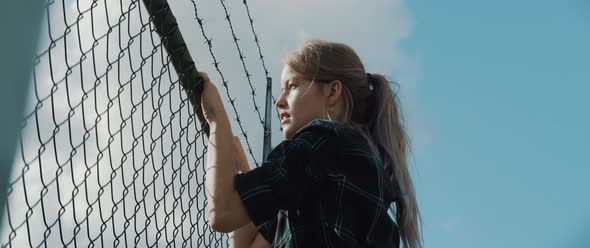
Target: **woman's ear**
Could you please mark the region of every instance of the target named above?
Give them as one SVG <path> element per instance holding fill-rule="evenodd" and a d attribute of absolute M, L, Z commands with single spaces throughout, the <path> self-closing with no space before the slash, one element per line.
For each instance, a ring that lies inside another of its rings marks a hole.
<path fill-rule="evenodd" d="M 335 80 L 331 82 L 328 85 L 327 93 L 328 99 L 329 104 L 335 104 L 342 93 L 342 88 L 343 86 L 340 80 Z"/>

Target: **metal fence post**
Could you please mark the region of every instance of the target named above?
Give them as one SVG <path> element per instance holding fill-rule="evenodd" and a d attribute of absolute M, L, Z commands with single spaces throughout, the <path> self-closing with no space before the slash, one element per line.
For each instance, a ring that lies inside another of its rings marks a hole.
<path fill-rule="evenodd" d="M 266 96 L 265 109 L 264 134 L 263 158 L 263 162 L 265 160 L 267 156 L 271 149 L 271 120 L 272 102 L 271 97 L 272 99 L 272 78 L 268 77 L 267 78 Z"/>

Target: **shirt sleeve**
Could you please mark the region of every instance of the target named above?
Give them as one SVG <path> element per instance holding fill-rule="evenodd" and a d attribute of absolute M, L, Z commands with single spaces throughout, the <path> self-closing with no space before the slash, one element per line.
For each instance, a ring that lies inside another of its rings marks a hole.
<path fill-rule="evenodd" d="M 271 218 L 276 218 L 279 210 L 288 210 L 289 207 L 296 207 L 300 202 L 304 194 L 311 188 L 313 183 L 318 181 L 317 174 L 318 166 L 313 166 L 314 156 L 314 148 L 317 144 L 312 132 L 308 132 L 299 136 L 292 140 L 285 140 L 272 150 L 260 167 L 258 167 L 246 173 L 236 175 L 234 179 L 235 189 L 239 194 L 249 216 L 255 225 L 259 226 Z"/>

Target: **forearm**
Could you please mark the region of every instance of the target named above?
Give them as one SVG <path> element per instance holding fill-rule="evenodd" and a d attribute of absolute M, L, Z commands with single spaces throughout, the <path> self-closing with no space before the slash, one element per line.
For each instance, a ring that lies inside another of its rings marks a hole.
<path fill-rule="evenodd" d="M 215 223 L 216 218 L 224 217 L 224 215 L 228 213 L 229 201 L 228 197 L 230 196 L 233 190 L 233 178 L 237 173 L 233 166 L 234 156 L 232 140 L 232 133 L 229 121 L 225 118 L 220 118 L 215 122 L 211 122 L 209 140 L 207 150 L 206 175 L 206 184 L 208 205 L 209 209 L 211 222 Z"/>
<path fill-rule="evenodd" d="M 249 223 L 237 229 L 229 234 L 229 240 L 230 248 L 250 248 L 258 234 L 258 229 L 251 221 Z M 238 137 L 234 136 L 234 141 L 236 152 L 236 169 L 243 173 L 247 173 L 250 169 L 242 147 Z"/>
<path fill-rule="evenodd" d="M 206 184 L 210 223 L 214 230 L 222 232 L 230 232 L 244 225 L 250 221 L 241 202 L 239 195 L 234 189 L 234 178 L 237 173 L 235 166 L 235 148 L 233 144 L 231 127 L 225 111 L 217 118 L 215 122 L 210 123 L 210 132 L 206 168 Z"/>
<path fill-rule="evenodd" d="M 227 201 L 226 197 L 233 191 L 233 178 L 237 173 L 234 164 L 234 149 L 232 139 L 232 133 L 229 121 L 223 119 L 210 124 L 210 133 L 207 151 L 206 176 L 206 182 L 208 190 L 208 197 L 209 203 L 211 203 L 220 210 L 223 210 L 223 207 Z"/>

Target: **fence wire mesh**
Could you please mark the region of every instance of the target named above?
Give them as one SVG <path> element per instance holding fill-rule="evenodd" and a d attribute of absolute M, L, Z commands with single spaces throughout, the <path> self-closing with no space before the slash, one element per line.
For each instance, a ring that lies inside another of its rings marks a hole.
<path fill-rule="evenodd" d="M 204 159 L 207 149 L 207 138 L 200 126 L 166 52 L 141 1 L 135 0 L 109 1 L 49 0 L 45 6 L 46 19 L 38 52 L 34 60 L 32 101 L 23 120 L 18 149 L 9 185 L 7 205 L 0 239 L 3 247 L 228 247 L 228 237 L 210 229 L 206 220 L 204 178 Z M 197 2 L 191 0 L 194 7 L 195 23 L 204 39 L 228 97 L 251 158 L 257 166 L 251 143 L 235 105 L 235 96 L 231 94 L 214 52 L 212 39 L 204 27 L 204 19 L 197 13 Z M 256 92 L 231 22 L 230 15 L 224 1 L 218 1 L 223 7 L 245 75 L 251 89 L 251 101 L 261 134 L 263 133 L 263 122 L 255 96 Z M 247 3 L 243 0 L 264 74 L 268 74 Z"/>

